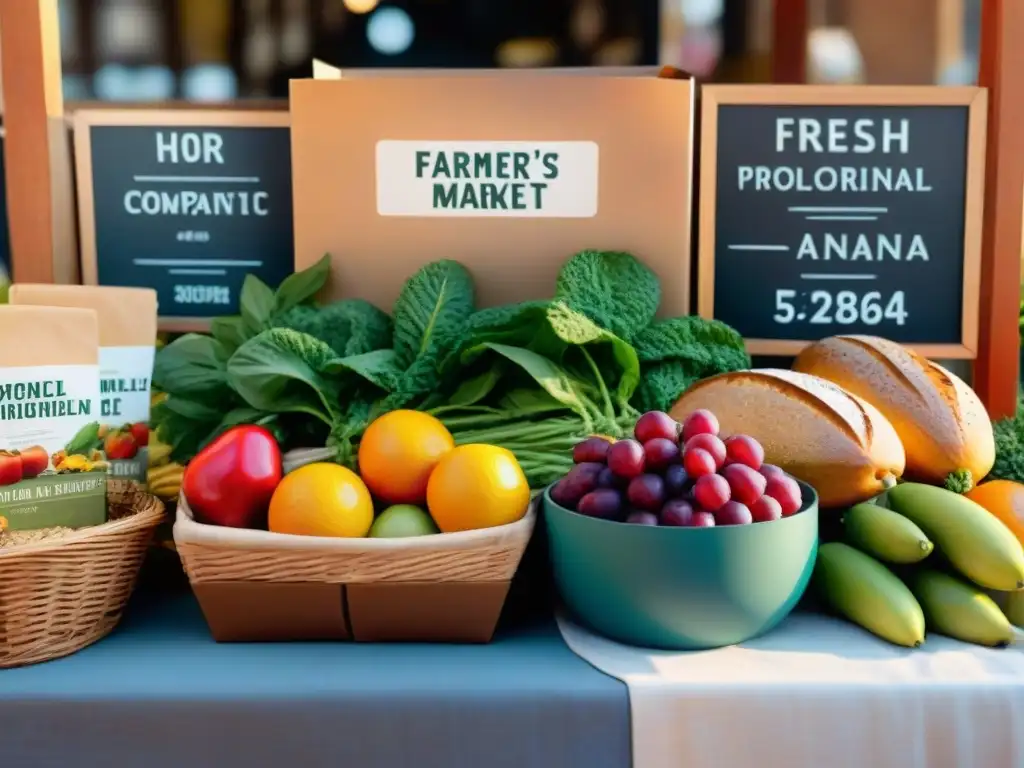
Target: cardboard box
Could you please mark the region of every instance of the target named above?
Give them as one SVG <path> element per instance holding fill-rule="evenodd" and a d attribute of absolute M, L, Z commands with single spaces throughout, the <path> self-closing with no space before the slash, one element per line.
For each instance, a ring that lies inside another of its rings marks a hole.
<path fill-rule="evenodd" d="M 679 72 L 646 69 L 493 71 L 343 71 L 317 64 L 318 79 L 291 81 L 293 193 L 297 271 L 330 252 L 333 258 L 329 298 L 358 297 L 390 310 L 404 281 L 424 264 L 442 257 L 460 261 L 474 273 L 480 306 L 553 296 L 556 275 L 564 260 L 583 249 L 631 251 L 657 273 L 663 289 L 662 315 L 688 314 L 689 298 L 694 81 Z"/>

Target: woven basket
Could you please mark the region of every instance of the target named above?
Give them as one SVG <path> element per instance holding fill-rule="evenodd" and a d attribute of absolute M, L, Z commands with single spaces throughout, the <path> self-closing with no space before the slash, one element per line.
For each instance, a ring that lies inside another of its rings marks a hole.
<path fill-rule="evenodd" d="M 516 523 L 488 529 L 401 539 L 355 539 L 308 537 L 197 524 L 184 498 L 179 498 L 174 529 L 175 544 L 215 639 L 225 641 L 339 639 L 485 642 L 493 635 L 510 583 L 532 534 L 538 507 L 532 503 L 526 516 Z"/>
<path fill-rule="evenodd" d="M 72 531 L 40 531 L 38 540 L 0 547 L 0 667 L 11 667 L 41 662 L 69 655 L 103 638 L 116 626 L 132 590 L 153 531 L 164 516 L 164 504 L 131 481 L 108 479 L 109 520 L 104 524 Z"/>

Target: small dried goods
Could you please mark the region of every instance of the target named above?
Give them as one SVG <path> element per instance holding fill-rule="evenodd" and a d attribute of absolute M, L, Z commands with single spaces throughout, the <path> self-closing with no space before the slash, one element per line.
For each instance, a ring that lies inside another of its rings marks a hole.
<path fill-rule="evenodd" d="M 282 478 L 282 466 L 279 448 L 272 434 L 261 426 L 247 425 L 231 429 L 219 436 L 188 464 L 182 480 L 183 493 L 198 521 L 217 525 L 244 528 L 260 528 L 266 526 L 267 513 L 271 498 Z"/>
<path fill-rule="evenodd" d="M 101 457 L 91 458 L 92 445 L 84 443 L 80 435 L 95 437 L 95 420 L 100 401 L 100 337 L 96 313 L 89 309 L 43 306 L 7 306 L 0 307 L 0 350 L 4 364 L 0 376 L 0 511 L 11 531 L 58 527 L 76 528 L 104 523 L 107 515 L 105 463 Z"/>
<path fill-rule="evenodd" d="M 18 284 L 10 288 L 10 304 L 90 309 L 96 313 L 99 326 L 100 393 L 93 415 L 98 431 L 90 445 L 81 447 L 71 452 L 85 455 L 95 462 L 102 460 L 106 469 L 115 476 L 145 483 L 148 463 L 148 428 L 151 400 L 151 385 L 157 330 L 157 293 L 151 289 L 103 286 Z M 93 459 L 90 455 L 93 450 L 102 450 L 106 456 Z"/>

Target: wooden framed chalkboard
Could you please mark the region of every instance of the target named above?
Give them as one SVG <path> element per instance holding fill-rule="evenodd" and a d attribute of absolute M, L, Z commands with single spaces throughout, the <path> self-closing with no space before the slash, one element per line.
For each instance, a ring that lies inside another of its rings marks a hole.
<path fill-rule="evenodd" d="M 74 127 L 83 283 L 90 284 L 147 287 L 157 290 L 161 330 L 205 330 L 212 317 L 237 314 L 239 294 L 245 275 L 252 272 L 273 287 L 294 271 L 294 253 L 289 116 L 287 112 L 176 110 L 84 110 L 74 115 Z"/>
<path fill-rule="evenodd" d="M 839 333 L 882 335 L 934 358 L 974 358 L 977 349 L 987 93 L 981 88 L 779 85 L 775 86 L 707 86 L 703 91 L 699 212 L 698 313 L 733 325 L 746 339 L 752 354 L 793 355 L 813 340 Z"/>

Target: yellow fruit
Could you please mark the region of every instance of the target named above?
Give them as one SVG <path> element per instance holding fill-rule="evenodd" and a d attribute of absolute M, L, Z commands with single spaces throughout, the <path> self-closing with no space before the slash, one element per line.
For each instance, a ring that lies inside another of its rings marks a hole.
<path fill-rule="evenodd" d="M 436 418 L 426 413 L 410 410 L 398 410 L 387 413 L 371 423 L 360 440 L 358 459 L 360 475 L 375 497 L 389 504 L 408 504 L 421 505 L 425 502 L 428 479 L 440 460 L 454 447 L 454 439 L 445 426 Z"/>
<path fill-rule="evenodd" d="M 373 504 L 368 489 L 359 476 L 347 468 L 332 463 L 312 463 L 299 468 L 285 476 L 275 490 L 269 506 L 268 527 L 271 532 L 299 535 L 334 537 L 366 537 L 373 520 Z"/>
<path fill-rule="evenodd" d="M 530 489 L 524 473 L 514 455 L 504 448 L 482 444 L 469 444 L 454 448 L 439 462 L 430 476 L 427 488 L 427 508 L 443 533 L 493 527 L 512 523 L 524 517 L 530 501 Z"/>

